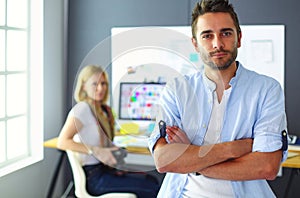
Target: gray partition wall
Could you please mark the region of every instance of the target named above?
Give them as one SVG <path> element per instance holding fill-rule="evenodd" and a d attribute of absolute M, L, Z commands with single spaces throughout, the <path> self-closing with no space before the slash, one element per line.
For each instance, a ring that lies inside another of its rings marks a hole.
<path fill-rule="evenodd" d="M 72 106 L 72 95 L 73 83 L 79 67 L 85 56 L 98 44 L 102 41 L 110 37 L 110 32 L 112 27 L 136 26 L 175 26 L 190 25 L 191 16 L 191 11 L 196 1 L 197 0 L 97 0 L 69 0 L 68 51 L 68 77 L 67 110 Z M 231 0 L 239 16 L 240 23 L 244 25 L 285 25 L 285 84 L 286 108 L 288 119 L 288 128 L 290 133 L 300 136 L 300 125 L 298 113 L 300 112 L 300 105 L 298 104 L 300 100 L 300 82 L 299 78 L 300 72 L 299 61 L 300 43 L 299 39 L 300 27 L 300 12 L 298 11 L 300 2 L 296 0 L 287 0 L 283 1 L 279 0 Z M 288 169 L 283 169 L 283 177 L 278 178 L 270 183 L 278 197 L 283 197 L 284 190 L 290 173 Z M 292 186 L 292 195 L 299 195 L 300 191 L 296 186 L 299 181 L 299 177 L 295 177 L 294 183 Z M 108 45 L 107 52 L 101 55 L 110 58 L 110 48 Z"/>

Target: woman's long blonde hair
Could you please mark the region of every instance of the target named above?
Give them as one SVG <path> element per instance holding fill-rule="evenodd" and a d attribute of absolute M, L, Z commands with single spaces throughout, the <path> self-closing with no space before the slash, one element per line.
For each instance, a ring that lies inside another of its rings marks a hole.
<path fill-rule="evenodd" d="M 104 77 L 107 84 L 107 90 L 101 103 L 104 104 L 106 103 L 108 99 L 109 85 L 108 80 L 108 76 L 106 72 L 100 67 L 102 66 L 92 65 L 87 65 L 81 70 L 78 76 L 78 77 L 74 93 L 74 98 L 77 103 L 83 101 L 87 101 L 88 99 L 88 97 L 86 93 L 83 88 L 83 86 L 88 79 L 92 76 L 97 73 L 102 73 L 102 74 Z"/>
<path fill-rule="evenodd" d="M 106 104 L 107 101 L 109 96 L 109 89 L 108 76 L 106 72 L 100 67 L 102 66 L 92 65 L 86 65 L 80 72 L 78 76 L 76 85 L 74 93 L 74 98 L 77 103 L 80 102 L 87 102 L 89 105 L 92 111 L 99 123 L 101 123 L 101 115 L 103 115 L 103 110 L 105 110 L 106 111 L 109 124 L 110 128 L 110 131 L 104 131 L 110 140 L 112 140 L 114 136 L 114 118 L 110 108 Z M 83 88 L 84 85 L 89 78 L 95 74 L 99 74 L 99 73 L 103 75 L 107 84 L 107 89 L 103 99 L 100 105 L 95 105 L 95 101 L 88 97 L 87 93 L 86 92 Z M 100 126 L 101 124 L 99 126 L 100 130 L 105 130 Z"/>

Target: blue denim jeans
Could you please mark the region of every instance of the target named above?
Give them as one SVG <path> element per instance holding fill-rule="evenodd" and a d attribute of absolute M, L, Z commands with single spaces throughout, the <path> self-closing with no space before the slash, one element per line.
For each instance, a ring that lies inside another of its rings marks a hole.
<path fill-rule="evenodd" d="M 138 198 L 156 198 L 160 186 L 159 186 L 158 182 L 148 177 L 148 175 L 140 173 L 128 172 L 120 176 L 117 171 L 102 164 L 93 165 L 83 166 L 87 179 L 86 184 L 87 192 L 90 194 L 95 196 L 111 192 L 130 192 L 136 194 Z"/>

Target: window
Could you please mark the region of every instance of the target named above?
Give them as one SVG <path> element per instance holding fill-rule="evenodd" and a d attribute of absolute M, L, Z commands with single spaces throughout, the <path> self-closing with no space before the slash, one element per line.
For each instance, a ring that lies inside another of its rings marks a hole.
<path fill-rule="evenodd" d="M 0 0 L 0 177 L 7 174 L 43 159 L 43 1 L 37 0 Z"/>

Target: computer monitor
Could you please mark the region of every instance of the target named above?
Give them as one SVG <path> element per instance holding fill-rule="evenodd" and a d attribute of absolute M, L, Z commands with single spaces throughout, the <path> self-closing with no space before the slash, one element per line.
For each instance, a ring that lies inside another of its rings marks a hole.
<path fill-rule="evenodd" d="M 119 109 L 119 119 L 124 120 L 154 120 L 157 114 L 158 110 L 158 103 L 163 89 L 166 83 L 152 83 L 130 82 L 120 82 Z"/>

